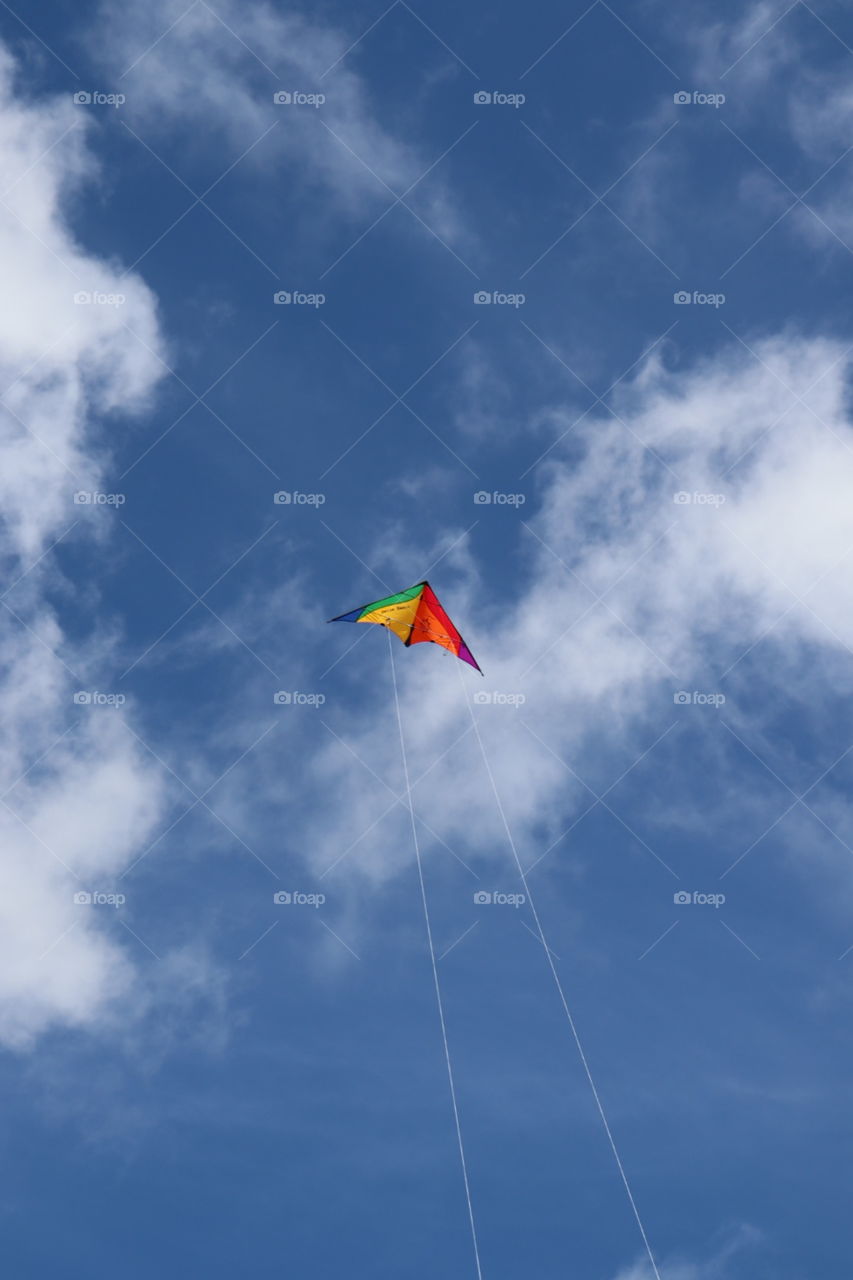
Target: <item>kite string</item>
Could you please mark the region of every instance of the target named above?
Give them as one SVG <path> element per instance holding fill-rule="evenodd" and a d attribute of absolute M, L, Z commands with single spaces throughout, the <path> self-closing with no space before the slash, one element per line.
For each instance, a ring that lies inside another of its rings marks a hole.
<path fill-rule="evenodd" d="M 544 932 L 500 797 L 475 716 L 471 705 L 460 669 L 459 674 L 463 692 L 502 825 L 512 852 L 520 879 L 536 925 L 538 936 L 545 954 L 590 1088 L 647 1254 L 655 1280 L 662 1280 L 620 1156 L 596 1085 L 550 949 L 545 938 Z"/>
<path fill-rule="evenodd" d="M 388 628 L 389 652 L 405 785 L 406 800 L 409 812 L 428 944 L 451 1099 L 457 1141 L 460 1158 L 474 1256 L 478 1280 L 482 1280 L 482 1274 L 477 1236 L 453 1072 L 433 939 L 420 850 L 411 792 L 399 700 L 391 630 Z"/>

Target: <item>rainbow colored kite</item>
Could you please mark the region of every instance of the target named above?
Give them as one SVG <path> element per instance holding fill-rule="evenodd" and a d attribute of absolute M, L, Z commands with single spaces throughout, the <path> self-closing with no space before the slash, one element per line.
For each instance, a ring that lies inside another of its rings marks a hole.
<path fill-rule="evenodd" d="M 483 673 L 460 634 L 444 610 L 428 582 L 422 582 L 404 591 L 386 597 L 329 620 L 359 623 L 374 623 L 382 625 L 394 632 L 407 646 L 426 641 L 436 643 Z"/>

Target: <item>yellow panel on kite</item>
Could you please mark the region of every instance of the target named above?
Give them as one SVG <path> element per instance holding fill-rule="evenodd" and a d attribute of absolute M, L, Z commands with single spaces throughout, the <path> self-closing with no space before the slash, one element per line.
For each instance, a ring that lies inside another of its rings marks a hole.
<path fill-rule="evenodd" d="M 396 634 L 404 643 L 408 643 L 420 603 L 419 596 L 409 600 L 405 600 L 391 604 L 384 604 L 370 612 L 364 614 L 359 618 L 359 622 L 377 623 L 386 626 Z"/>

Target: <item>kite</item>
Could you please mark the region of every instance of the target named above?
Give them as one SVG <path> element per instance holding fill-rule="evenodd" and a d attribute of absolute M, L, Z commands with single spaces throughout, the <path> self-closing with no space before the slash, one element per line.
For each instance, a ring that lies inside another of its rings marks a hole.
<path fill-rule="evenodd" d="M 329 620 L 359 623 L 376 623 L 384 626 L 395 634 L 408 646 L 420 642 L 428 641 L 438 644 L 483 674 L 480 668 L 459 632 L 444 610 L 428 582 L 422 582 L 406 590 L 386 597 Z"/>

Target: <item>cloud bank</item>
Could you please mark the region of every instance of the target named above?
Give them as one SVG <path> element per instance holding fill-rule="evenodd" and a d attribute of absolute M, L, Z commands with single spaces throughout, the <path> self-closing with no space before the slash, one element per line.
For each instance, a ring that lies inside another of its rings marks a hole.
<path fill-rule="evenodd" d="M 162 348 L 153 296 L 139 277 L 120 277 L 119 267 L 84 250 L 71 228 L 74 200 L 98 179 L 86 136 L 87 118 L 68 96 L 29 102 L 16 90 L 14 60 L 0 49 L 0 164 L 5 184 L 0 196 L 0 250 L 5 266 L 6 301 L 0 310 L 0 554 L 4 568 L 3 627 L 0 636 L 0 832 L 4 853 L 0 875 L 0 1043 L 21 1048 L 52 1026 L 95 1027 L 134 989 L 138 977 L 116 930 L 108 931 L 96 907 L 75 904 L 77 892 L 113 891 L 118 874 L 138 853 L 163 811 L 165 797 L 159 774 L 126 727 L 123 709 L 74 705 L 73 692 L 92 688 L 109 656 L 109 638 L 95 630 L 76 651 L 65 634 L 50 590 L 62 584 L 51 547 L 65 536 L 79 537 L 94 509 L 73 503 L 74 492 L 99 490 L 110 435 L 125 414 L 141 408 L 162 374 L 156 354 Z M 124 297 L 120 306 L 91 300 L 100 294 Z"/>
<path fill-rule="evenodd" d="M 836 341 L 788 333 L 732 345 L 685 371 L 653 357 L 614 402 L 615 416 L 575 423 L 569 412 L 556 406 L 547 418 L 564 437 L 540 464 L 540 507 L 517 531 L 526 555 L 528 585 L 517 601 L 494 608 L 487 592 L 473 581 L 446 602 L 452 616 L 480 618 L 480 637 L 469 637 L 487 676 L 480 686 L 460 682 L 452 660 L 429 662 L 397 654 L 413 777 L 429 771 L 415 789 L 415 807 L 441 839 L 487 858 L 501 856 L 506 844 L 470 721 L 470 699 L 504 807 L 529 862 L 549 845 L 588 793 L 564 766 L 606 738 L 627 752 L 626 767 L 650 742 L 648 724 L 666 726 L 680 689 L 724 692 L 728 720 L 738 726 L 740 694 L 749 692 L 749 655 L 760 645 L 766 676 L 805 702 L 842 673 L 853 649 L 853 613 L 845 586 L 853 547 L 853 449 L 847 396 L 847 351 Z M 296 787 L 290 801 L 303 818 L 297 843 L 319 872 L 339 857 L 380 880 L 399 866 L 399 813 L 381 780 L 399 780 L 399 745 L 383 717 L 333 716 L 340 742 L 327 735 L 311 759 L 312 784 Z M 360 649 L 349 662 L 388 660 Z M 318 795 L 337 796 L 333 810 L 318 801 Z"/>

